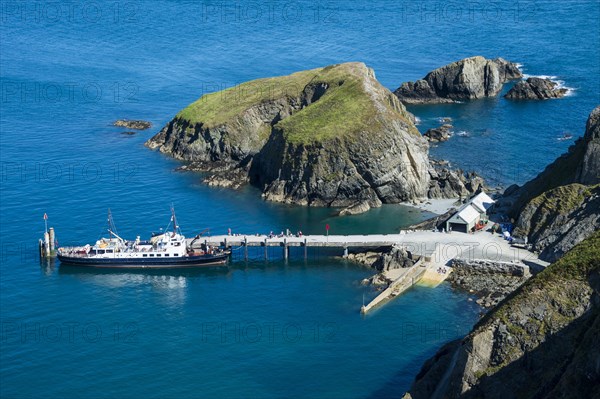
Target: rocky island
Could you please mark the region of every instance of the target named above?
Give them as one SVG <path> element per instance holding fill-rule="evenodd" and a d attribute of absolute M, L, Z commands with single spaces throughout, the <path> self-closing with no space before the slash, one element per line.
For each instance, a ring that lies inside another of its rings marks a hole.
<path fill-rule="evenodd" d="M 514 85 L 504 97 L 513 100 L 539 100 L 564 97 L 568 93 L 568 89 L 560 87 L 558 83 L 547 78 L 530 77 L 527 80 L 518 82 Z"/>
<path fill-rule="evenodd" d="M 452 192 L 448 188 L 458 186 L 463 191 L 465 184 L 445 184 L 445 176 L 459 182 L 462 178 L 454 170 L 442 175 L 433 173 L 428 156 L 428 144 L 414 125 L 414 117 L 392 93 L 378 82 L 372 69 L 361 63 L 345 63 L 296 73 L 286 76 L 256 80 L 219 92 L 206 95 L 183 110 L 158 133 L 146 143 L 148 147 L 188 162 L 184 168 L 204 172 L 206 182 L 211 185 L 234 187 L 249 183 L 261 188 L 265 200 L 311 206 L 348 207 L 343 213 L 359 213 L 382 204 L 422 200 L 432 191 L 437 196 L 447 195 L 459 197 L 460 193 Z M 432 172 L 446 189 L 431 188 Z"/>
<path fill-rule="evenodd" d="M 404 82 L 394 93 L 402 102 L 409 104 L 453 103 L 457 101 L 470 100 L 496 96 L 507 81 L 521 78 L 522 74 L 517 65 L 501 58 L 489 59 L 479 56 L 475 56 L 458 61 L 437 69 L 429 73 L 422 79 L 412 82 Z"/>

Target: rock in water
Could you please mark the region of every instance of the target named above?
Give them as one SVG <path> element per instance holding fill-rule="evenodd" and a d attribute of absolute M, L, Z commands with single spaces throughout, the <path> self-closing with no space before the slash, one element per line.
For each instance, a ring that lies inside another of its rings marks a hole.
<path fill-rule="evenodd" d="M 421 80 L 403 83 L 394 93 L 402 102 L 412 104 L 435 103 L 450 103 L 455 101 L 476 99 L 496 96 L 500 91 L 504 83 L 510 80 L 521 78 L 522 74 L 517 65 L 501 58 L 489 59 L 479 56 L 461 60 L 437 69 L 429 73 Z"/>
<path fill-rule="evenodd" d="M 182 111 L 146 144 L 179 159 L 193 162 L 195 169 L 207 172 L 209 180 L 223 183 L 228 179 L 245 179 L 262 189 L 264 198 L 271 201 L 320 206 L 346 206 L 366 202 L 369 206 L 413 200 L 425 197 L 429 185 L 428 162 L 428 146 L 414 125 L 414 118 L 390 91 L 383 87 L 376 79 L 373 71 L 361 63 L 346 63 L 300 72 L 287 76 L 256 80 L 219 92 L 206 95 Z"/>
<path fill-rule="evenodd" d="M 113 125 L 119 127 L 124 127 L 130 129 L 140 130 L 144 130 L 149 128 L 153 125 L 151 123 L 146 121 L 140 120 L 127 120 L 121 119 L 114 122 Z"/>
<path fill-rule="evenodd" d="M 530 100 L 547 99 L 564 97 L 568 91 L 567 89 L 559 87 L 558 83 L 551 80 L 534 77 L 530 77 L 525 81 L 521 81 L 515 84 L 504 97 L 509 99 L 518 100 Z"/>
<path fill-rule="evenodd" d="M 426 131 L 423 135 L 428 141 L 433 142 L 440 142 L 447 141 L 450 137 L 450 129 L 453 127 L 450 125 L 443 125 L 436 128 L 432 128 Z"/>
<path fill-rule="evenodd" d="M 341 210 L 338 214 L 339 216 L 360 214 L 366 212 L 371 209 L 371 206 L 370 206 L 368 201 L 364 201 L 357 203 L 347 207 Z"/>

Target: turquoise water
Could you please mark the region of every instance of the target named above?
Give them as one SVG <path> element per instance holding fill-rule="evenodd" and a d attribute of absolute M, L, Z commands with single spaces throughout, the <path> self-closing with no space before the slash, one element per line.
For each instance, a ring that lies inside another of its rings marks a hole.
<path fill-rule="evenodd" d="M 71 2 L 65 3 L 2 2 L 0 62 L 1 95 L 0 130 L 1 165 L 0 232 L 2 253 L 0 271 L 0 393 L 2 397 L 284 397 L 395 397 L 407 389 L 422 364 L 441 344 L 468 331 L 479 312 L 466 297 L 443 286 L 433 289 L 417 287 L 363 320 L 358 313 L 364 293 L 368 299 L 376 294 L 359 284 L 371 271 L 333 259 L 312 255 L 308 261 L 255 261 L 222 269 L 166 273 L 106 273 L 39 264 L 35 245 L 44 228 L 42 216 L 46 211 L 62 245 L 95 240 L 105 226 L 106 208 L 111 208 L 120 233 L 127 237 L 148 233 L 168 224 L 168 206 L 174 202 L 184 234 L 192 235 L 208 227 L 212 233 L 299 230 L 321 234 L 328 223 L 332 233 L 389 232 L 428 216 L 403 206 L 386 206 L 355 217 L 335 218 L 329 209 L 305 209 L 263 202 L 254 188 L 239 191 L 205 188 L 197 175 L 173 171 L 179 163 L 143 148 L 143 143 L 180 109 L 203 94 L 247 80 L 345 61 L 363 61 L 374 68 L 380 81 L 391 89 L 450 61 L 477 54 L 522 62 L 526 73 L 556 76 L 575 91 L 564 100 L 530 103 L 511 103 L 499 98 L 464 104 L 410 108 L 422 119 L 421 130 L 436 125 L 439 117 L 452 116 L 456 130 L 468 131 L 468 137 L 455 137 L 430 151 L 464 168 L 475 168 L 496 184 L 526 181 L 571 144 L 557 140 L 565 131 L 579 137 L 590 110 L 600 101 L 597 2 L 499 1 L 484 7 L 475 2 L 450 2 L 451 9 L 432 2 L 249 2 Z M 128 137 L 109 123 L 122 117 L 151 120 L 154 128 Z"/>

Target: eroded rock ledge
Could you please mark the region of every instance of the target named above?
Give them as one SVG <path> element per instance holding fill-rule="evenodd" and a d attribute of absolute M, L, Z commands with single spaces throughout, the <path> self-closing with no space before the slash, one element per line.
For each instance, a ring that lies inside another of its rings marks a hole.
<path fill-rule="evenodd" d="M 514 263 L 474 259 L 470 260 L 460 259 L 454 259 L 451 261 L 452 271 L 447 280 L 451 283 L 454 288 L 472 293 L 479 298 L 476 302 L 487 309 L 496 305 L 525 282 L 531 275 L 529 269 L 526 265 L 518 264 Z"/>

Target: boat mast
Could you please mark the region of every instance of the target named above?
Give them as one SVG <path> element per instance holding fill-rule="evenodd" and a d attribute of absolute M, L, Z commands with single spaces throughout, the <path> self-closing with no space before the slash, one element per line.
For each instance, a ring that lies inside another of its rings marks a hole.
<path fill-rule="evenodd" d="M 108 224 L 108 231 L 110 235 L 109 239 L 110 238 L 114 235 L 115 237 L 120 238 L 117 234 L 117 230 L 115 225 L 114 222 L 110 208 L 108 208 L 108 216 L 107 220 Z"/>
<path fill-rule="evenodd" d="M 107 222 L 108 226 L 107 231 L 108 229 L 109 235 L 109 240 L 112 236 L 112 232 L 111 229 L 112 225 L 111 220 L 112 222 L 112 217 L 110 208 L 108 208 Z"/>
<path fill-rule="evenodd" d="M 172 219 L 173 225 L 173 234 L 174 236 L 177 232 L 177 229 L 178 227 L 175 213 L 173 204 L 172 206 L 171 204 Z"/>

